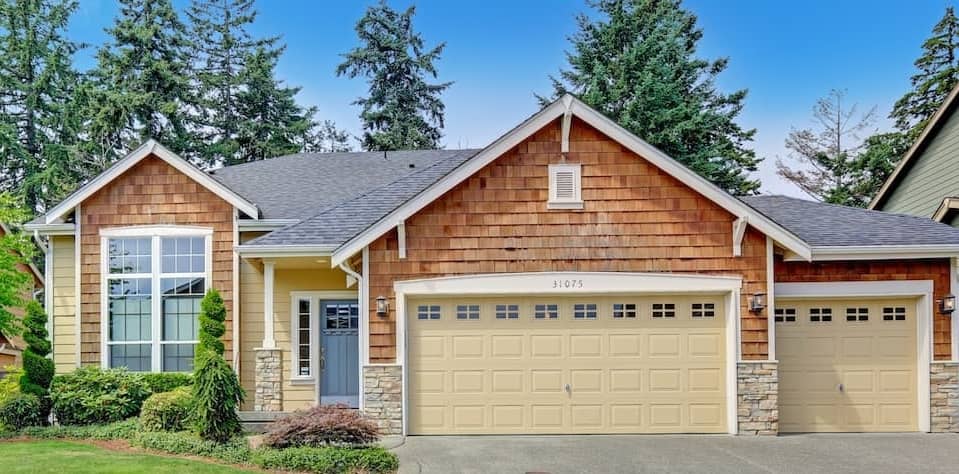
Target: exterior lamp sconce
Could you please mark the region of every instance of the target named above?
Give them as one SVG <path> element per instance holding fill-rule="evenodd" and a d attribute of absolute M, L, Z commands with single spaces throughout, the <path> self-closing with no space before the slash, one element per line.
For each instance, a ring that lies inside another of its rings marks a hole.
<path fill-rule="evenodd" d="M 749 300 L 749 311 L 756 313 L 761 312 L 766 306 L 766 293 L 754 293 Z"/>
<path fill-rule="evenodd" d="M 951 314 L 955 311 L 956 307 L 956 296 L 949 294 L 943 297 L 939 302 L 939 309 L 942 314 Z"/>
<path fill-rule="evenodd" d="M 386 317 L 388 312 L 389 307 L 388 302 L 386 297 L 381 295 L 376 298 L 376 314 L 380 317 Z"/>

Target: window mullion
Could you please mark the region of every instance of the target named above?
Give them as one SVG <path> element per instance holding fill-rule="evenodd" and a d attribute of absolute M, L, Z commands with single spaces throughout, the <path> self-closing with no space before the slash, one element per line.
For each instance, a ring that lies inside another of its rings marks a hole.
<path fill-rule="evenodd" d="M 160 372 L 162 369 L 161 359 L 162 349 L 160 344 L 162 324 L 162 304 L 160 292 L 160 266 L 161 262 L 160 253 L 160 236 L 153 236 L 152 240 L 151 263 L 152 270 L 151 291 L 151 301 L 152 313 L 151 318 L 152 326 L 151 330 L 152 340 L 151 348 L 152 372 Z"/>

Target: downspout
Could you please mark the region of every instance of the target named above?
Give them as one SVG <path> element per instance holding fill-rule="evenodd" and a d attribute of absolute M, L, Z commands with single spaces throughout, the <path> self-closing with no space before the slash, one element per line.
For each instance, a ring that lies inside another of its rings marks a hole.
<path fill-rule="evenodd" d="M 343 271 L 356 280 L 357 285 L 362 285 L 362 281 L 363 277 L 352 269 L 349 266 L 347 262 L 342 262 L 344 263 L 340 263 L 338 267 Z"/>

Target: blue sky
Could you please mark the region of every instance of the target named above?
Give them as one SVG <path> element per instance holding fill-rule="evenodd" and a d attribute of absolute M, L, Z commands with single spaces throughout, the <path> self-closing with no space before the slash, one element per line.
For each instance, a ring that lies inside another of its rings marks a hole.
<path fill-rule="evenodd" d="M 766 158 L 759 171 L 763 192 L 803 196 L 799 190 L 775 176 L 775 158 L 789 159 L 783 143 L 791 127 L 811 126 L 811 109 L 815 100 L 834 88 L 847 89 L 849 97 L 865 109 L 875 106 L 882 121 L 875 126 L 880 129 L 890 126 L 885 118 L 894 102 L 906 91 L 920 47 L 949 2 L 941 0 L 810 0 L 787 2 L 765 0 L 686 0 L 685 6 L 697 14 L 704 33 L 699 55 L 707 58 L 730 57 L 729 69 L 719 77 L 719 87 L 727 91 L 745 88 L 750 90 L 740 124 L 758 130 L 754 147 L 758 155 Z M 456 82 L 443 97 L 447 108 L 444 144 L 448 147 L 482 147 L 538 109 L 534 94 L 550 92 L 548 76 L 564 66 L 568 35 L 575 31 L 575 14 L 589 10 L 583 1 L 515 0 L 418 0 L 415 24 L 429 45 L 446 40 L 447 47 L 439 64 L 440 80 Z M 317 0 L 259 0 L 260 16 L 252 31 L 258 35 L 281 35 L 288 48 L 278 67 L 278 75 L 288 83 L 302 87 L 300 102 L 320 107 L 320 118 L 331 119 L 354 134 L 360 134 L 357 108 L 349 103 L 365 92 L 365 82 L 334 76 L 340 55 L 355 45 L 353 26 L 370 2 Z M 75 40 L 97 45 L 107 39 L 102 29 L 110 25 L 118 7 L 112 1 L 82 0 L 69 32 Z M 89 68 L 93 49 L 78 54 L 78 65 Z M 405 8 L 411 1 L 389 0 L 394 7 Z M 174 0 L 182 8 L 188 1 Z"/>

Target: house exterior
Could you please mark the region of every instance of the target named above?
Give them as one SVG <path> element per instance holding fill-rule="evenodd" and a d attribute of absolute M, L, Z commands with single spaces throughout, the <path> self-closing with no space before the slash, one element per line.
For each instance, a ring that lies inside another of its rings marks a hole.
<path fill-rule="evenodd" d="M 959 117 L 955 114 L 959 101 L 959 87 L 956 87 L 947 97 L 920 135 L 901 160 L 869 205 L 870 209 L 932 218 L 936 220 L 959 228 L 959 170 L 955 167 L 959 153 Z"/>
<path fill-rule="evenodd" d="M 772 434 L 795 431 L 959 431 L 959 358 L 953 314 L 959 230 L 927 219 L 823 204 L 776 196 L 732 197 L 573 97 L 565 95 L 482 149 L 293 155 L 203 173 L 153 141 L 146 143 L 28 226 L 46 238 L 49 305 L 52 309 L 54 360 L 59 373 L 87 364 L 147 371 L 190 370 L 198 300 L 207 288 L 218 288 L 227 303 L 227 354 L 249 396 L 244 410 L 290 411 L 318 403 L 342 402 L 366 411 L 388 432 L 408 434 L 687 433 Z"/>
<path fill-rule="evenodd" d="M 10 334 L 4 334 L 0 331 L 0 377 L 5 372 L 4 368 L 8 366 L 19 366 L 22 362 L 22 350 L 26 347 L 25 343 L 21 337 Z M 19 270 L 30 275 L 31 279 L 23 298 L 28 300 L 33 299 L 35 291 L 42 290 L 44 281 L 43 275 L 37 267 L 31 263 L 18 266 Z M 0 238 L 1 238 L 11 233 L 11 229 L 4 223 L 0 221 Z M 12 312 L 21 317 L 23 312 L 22 308 L 13 308 Z"/>

